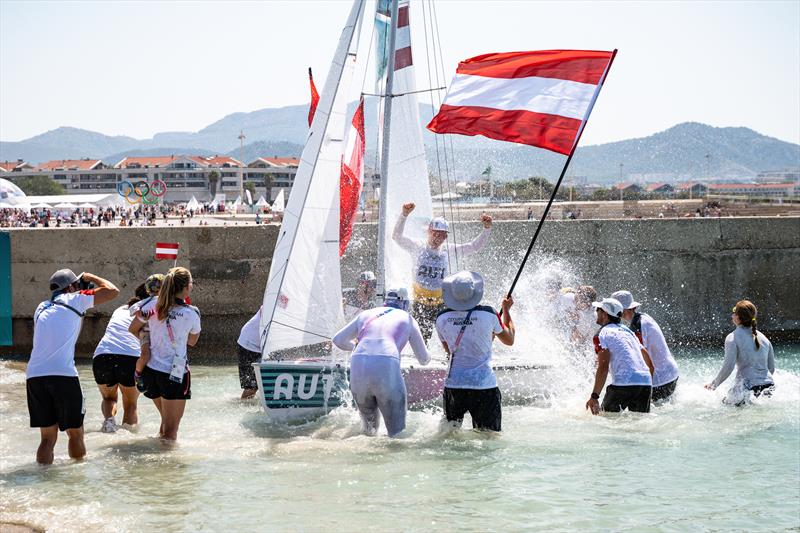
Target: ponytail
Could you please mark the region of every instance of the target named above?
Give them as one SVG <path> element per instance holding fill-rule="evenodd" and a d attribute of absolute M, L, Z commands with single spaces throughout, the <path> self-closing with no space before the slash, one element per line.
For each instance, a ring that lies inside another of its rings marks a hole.
<path fill-rule="evenodd" d="M 162 321 L 166 319 L 169 311 L 175 304 L 176 295 L 181 292 L 188 286 L 191 281 L 191 274 L 188 269 L 181 267 L 177 267 L 169 270 L 164 277 L 159 293 L 156 307 L 158 319 Z"/>
<path fill-rule="evenodd" d="M 740 300 L 734 307 L 733 311 L 737 316 L 742 326 L 750 327 L 756 349 L 760 349 L 760 343 L 758 339 L 756 323 L 757 309 L 753 303 L 747 300 Z"/>

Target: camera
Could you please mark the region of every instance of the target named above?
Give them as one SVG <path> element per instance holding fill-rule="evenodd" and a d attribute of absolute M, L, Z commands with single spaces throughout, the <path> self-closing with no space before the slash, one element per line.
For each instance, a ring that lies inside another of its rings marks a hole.
<path fill-rule="evenodd" d="M 78 280 L 78 286 L 79 290 L 87 290 L 95 288 L 95 287 L 94 283 L 84 280 L 83 276 L 81 275 Z"/>

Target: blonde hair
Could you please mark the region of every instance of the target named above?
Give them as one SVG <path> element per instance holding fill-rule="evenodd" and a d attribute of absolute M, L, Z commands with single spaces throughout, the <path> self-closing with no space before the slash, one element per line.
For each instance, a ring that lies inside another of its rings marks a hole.
<path fill-rule="evenodd" d="M 157 314 L 159 320 L 165 320 L 169 311 L 175 304 L 176 295 L 185 289 L 193 279 L 189 270 L 183 267 L 176 267 L 169 270 L 163 279 L 156 306 Z"/>
<path fill-rule="evenodd" d="M 748 300 L 741 300 L 736 303 L 733 311 L 737 316 L 741 325 L 747 327 L 751 328 L 752 333 L 756 349 L 760 349 L 760 345 L 757 334 L 756 322 L 757 310 L 756 306 Z"/>

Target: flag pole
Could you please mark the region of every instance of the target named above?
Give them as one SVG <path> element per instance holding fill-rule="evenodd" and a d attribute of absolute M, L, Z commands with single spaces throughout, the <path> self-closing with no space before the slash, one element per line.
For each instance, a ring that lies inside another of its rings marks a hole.
<path fill-rule="evenodd" d="M 177 249 L 175 259 L 173 264 L 173 268 L 176 268 L 177 264 L 178 255 L 180 247 L 179 249 L 178 247 L 178 251 Z M 177 243 L 178 245 L 180 244 L 178 243 Z"/>
<path fill-rule="evenodd" d="M 591 101 L 585 117 L 582 122 L 574 143 L 572 147 L 553 190 L 524 257 L 508 292 L 507 297 L 511 296 L 524 268 L 542 228 L 571 161 L 585 127 L 600 91 L 604 83 L 612 63 L 617 53 L 617 48 L 612 53 L 612 54 Z"/>

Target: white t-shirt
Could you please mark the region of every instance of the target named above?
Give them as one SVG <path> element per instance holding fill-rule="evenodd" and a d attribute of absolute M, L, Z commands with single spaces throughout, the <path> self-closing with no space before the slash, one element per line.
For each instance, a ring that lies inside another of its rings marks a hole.
<path fill-rule="evenodd" d="M 106 354 L 116 354 L 136 357 L 140 357 L 140 344 L 138 338 L 128 331 L 129 327 L 133 320 L 133 316 L 129 312 L 129 307 L 124 305 L 115 310 L 110 319 L 104 335 L 97 346 L 93 357 Z"/>
<path fill-rule="evenodd" d="M 660 386 L 671 382 L 678 378 L 678 368 L 676 363 L 667 344 L 661 328 L 649 315 L 641 313 L 641 328 L 642 342 L 650 357 L 654 367 L 653 382 L 653 386 Z"/>
<path fill-rule="evenodd" d="M 173 305 L 168 313 L 167 319 L 159 321 L 156 309 L 157 300 L 153 300 L 141 308 L 143 315 L 148 316 L 148 323 L 150 331 L 150 347 L 151 357 L 147 365 L 151 369 L 169 374 L 172 370 L 172 364 L 174 356 L 187 357 L 187 343 L 189 334 L 197 334 L 201 332 L 200 313 L 196 307 L 189 305 Z"/>
<path fill-rule="evenodd" d="M 26 373 L 28 378 L 47 376 L 79 376 L 74 361 L 74 351 L 82 323 L 82 317 L 67 307 L 48 300 L 39 304 L 34 314 L 34 328 L 33 347 Z M 69 306 L 81 313 L 94 306 L 94 289 L 77 292 L 60 294 L 55 297 L 55 301 Z"/>
<path fill-rule="evenodd" d="M 459 343 L 457 341 L 469 311 L 459 311 L 447 310 L 438 315 L 436 322 L 436 329 L 440 340 L 446 343 L 451 353 L 450 371 L 445 383 L 447 388 L 470 389 L 490 389 L 497 386 L 496 377 L 491 366 L 493 334 L 500 334 L 504 329 L 496 312 L 490 306 L 477 306 L 472 312 Z"/>
<path fill-rule="evenodd" d="M 653 385 L 650 373 L 641 352 L 642 346 L 635 334 L 628 328 L 619 324 L 610 323 L 601 329 L 599 335 L 599 346 L 610 351 L 610 371 L 612 378 L 612 386 Z"/>
<path fill-rule="evenodd" d="M 405 311 L 389 307 L 377 307 L 362 312 L 335 334 L 332 340 L 335 345 L 343 350 L 352 351 L 353 356 L 359 355 L 393 357 L 400 359 L 403 348 L 409 343 L 418 361 L 424 365 L 431 360 L 416 320 Z M 353 341 L 357 341 L 357 346 L 353 347 Z"/>
<path fill-rule="evenodd" d="M 262 314 L 262 308 L 260 308 L 254 316 L 241 328 L 240 335 L 237 341 L 238 344 L 247 350 L 254 352 L 261 353 L 259 326 Z"/>

